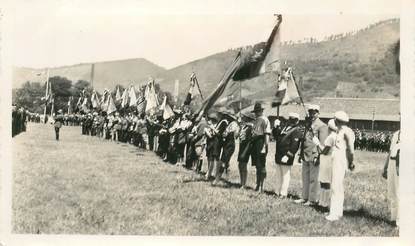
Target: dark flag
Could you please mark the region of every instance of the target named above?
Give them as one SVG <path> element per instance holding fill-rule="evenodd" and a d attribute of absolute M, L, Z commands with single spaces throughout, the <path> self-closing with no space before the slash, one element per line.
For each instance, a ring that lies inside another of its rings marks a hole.
<path fill-rule="evenodd" d="M 244 51 L 244 65 L 237 71 L 233 77 L 234 81 L 250 79 L 259 75 L 266 72 L 280 70 L 280 57 L 279 59 L 280 51 L 280 25 L 282 21 L 282 16 L 277 14 L 277 22 L 272 31 L 271 34 L 266 43 L 261 43 L 254 46 L 254 47 Z"/>

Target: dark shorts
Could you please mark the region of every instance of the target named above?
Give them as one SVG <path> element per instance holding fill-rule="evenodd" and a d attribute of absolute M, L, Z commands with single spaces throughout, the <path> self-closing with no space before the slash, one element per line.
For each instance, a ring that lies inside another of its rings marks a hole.
<path fill-rule="evenodd" d="M 218 159 L 220 155 L 220 145 L 219 138 L 215 137 L 214 137 L 210 139 L 207 139 L 206 148 L 206 155 L 208 159 Z"/>
<path fill-rule="evenodd" d="M 265 137 L 259 137 L 254 140 L 252 146 L 252 162 L 255 167 L 256 167 L 258 173 L 259 172 L 265 174 L 266 174 L 266 167 L 265 169 L 266 163 L 266 157 L 267 153 L 261 153 L 261 149 L 262 150 L 265 143 Z"/>
<path fill-rule="evenodd" d="M 252 161 L 252 144 L 249 144 L 249 141 L 242 141 L 244 142 L 240 142 L 239 147 L 238 157 L 237 161 L 239 162 L 248 163 L 250 156 Z"/>
<path fill-rule="evenodd" d="M 235 142 L 233 141 L 229 142 L 226 142 L 223 147 L 222 154 L 220 160 L 225 163 L 229 163 L 230 160 L 235 150 Z"/>

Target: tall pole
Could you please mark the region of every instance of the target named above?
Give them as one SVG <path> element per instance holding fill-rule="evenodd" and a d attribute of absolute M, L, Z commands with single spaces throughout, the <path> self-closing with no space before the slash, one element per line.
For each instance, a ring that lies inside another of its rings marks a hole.
<path fill-rule="evenodd" d="M 49 85 L 50 87 L 49 82 L 49 68 L 47 68 L 47 72 L 46 87 L 45 97 L 46 99 L 44 110 L 44 123 L 46 123 L 46 114 L 48 101 Z"/>
<path fill-rule="evenodd" d="M 90 79 L 91 87 L 94 88 L 93 86 L 94 76 L 94 63 L 92 63 L 91 66 L 91 70 Z"/>
<path fill-rule="evenodd" d="M 239 118 L 241 119 L 242 103 L 242 81 L 239 81 Z"/>
<path fill-rule="evenodd" d="M 372 113 L 372 124 L 371 129 L 373 133 L 374 127 L 375 116 L 375 112 L 376 108 L 374 106 Z"/>

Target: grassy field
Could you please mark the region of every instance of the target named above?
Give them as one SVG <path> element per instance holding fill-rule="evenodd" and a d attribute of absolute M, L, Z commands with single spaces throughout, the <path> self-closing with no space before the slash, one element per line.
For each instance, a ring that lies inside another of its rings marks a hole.
<path fill-rule="evenodd" d="M 380 176 L 386 154 L 357 152 L 355 172 L 346 174 L 345 215 L 342 220 L 335 222 L 327 222 L 322 213 L 312 208 L 294 204 L 292 200 L 280 200 L 273 195 L 275 177 L 271 153 L 267 168 L 266 193 L 258 194 L 251 190 L 239 190 L 237 184 L 239 180 L 236 161 L 232 161 L 229 182 L 219 187 L 214 187 L 196 175 L 191 171 L 164 163 L 151 152 L 140 151 L 131 145 L 102 141 L 94 137 L 81 136 L 79 127 L 64 127 L 61 131 L 61 141 L 55 141 L 53 127 L 39 124 L 29 124 L 27 132 L 13 138 L 13 212 L 12 225 L 14 233 L 70 234 L 166 235 L 246 235 L 269 236 L 398 236 L 398 231 L 388 223 L 388 211 L 386 181 Z M 301 166 L 296 165 L 293 169 L 290 193 L 297 197 L 301 191 Z M 248 184 L 253 187 L 255 183 L 255 170 L 250 167 Z"/>

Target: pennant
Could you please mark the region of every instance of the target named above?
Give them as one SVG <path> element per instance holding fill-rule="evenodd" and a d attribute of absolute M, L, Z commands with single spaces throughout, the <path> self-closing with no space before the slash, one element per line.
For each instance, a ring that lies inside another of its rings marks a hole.
<path fill-rule="evenodd" d="M 243 56 L 243 66 L 237 71 L 233 77 L 235 81 L 249 79 L 257 76 L 263 73 L 273 71 L 280 71 L 280 25 L 282 21 L 282 15 L 277 15 L 277 22 L 272 31 L 266 43 L 261 43 L 254 46 L 254 47 L 244 51 Z"/>
<path fill-rule="evenodd" d="M 122 100 L 122 99 L 119 86 L 117 86 L 116 94 L 115 97 L 115 101 L 118 102 Z"/>
<path fill-rule="evenodd" d="M 88 98 L 86 97 L 84 97 L 83 102 L 81 107 L 84 112 L 87 112 L 88 110 Z"/>
<path fill-rule="evenodd" d="M 102 111 L 106 111 L 108 107 L 108 98 L 110 94 L 110 92 L 106 89 L 104 89 L 100 104 L 101 108 Z"/>
<path fill-rule="evenodd" d="M 136 105 L 137 103 L 137 98 L 135 90 L 135 87 L 133 86 L 131 86 L 129 90 L 129 95 L 128 93 L 129 101 L 129 106 L 131 106 L 131 107 Z"/>
<path fill-rule="evenodd" d="M 98 96 L 96 92 L 97 91 L 94 91 L 91 97 L 91 100 L 92 106 L 94 109 L 99 107 L 99 103 Z"/>
<path fill-rule="evenodd" d="M 148 112 L 154 109 L 159 105 L 158 98 L 156 94 L 154 84 L 154 80 L 151 80 L 147 85 L 145 93 L 145 97 L 146 103 L 145 112 Z"/>
<path fill-rule="evenodd" d="M 292 102 L 297 102 L 297 100 L 301 98 L 298 88 L 293 75 L 292 72 L 292 68 L 288 68 L 286 72 L 284 74 L 280 82 L 279 83 L 277 91 L 275 97 L 276 95 L 276 103 L 278 103 L 282 105 L 288 104 Z"/>
<path fill-rule="evenodd" d="M 124 108 L 128 105 L 128 98 L 129 100 L 128 90 L 126 89 L 124 89 L 124 91 L 121 97 L 122 97 L 121 107 Z"/>
<path fill-rule="evenodd" d="M 108 115 L 109 114 L 110 114 L 116 111 L 117 110 L 111 94 L 109 94 L 108 97 L 108 107 L 106 111 Z"/>
<path fill-rule="evenodd" d="M 167 96 L 164 96 L 164 98 L 161 108 L 163 111 L 163 118 L 164 120 L 168 119 L 173 116 L 174 116 L 174 113 L 172 109 L 168 103 L 167 105 Z"/>

